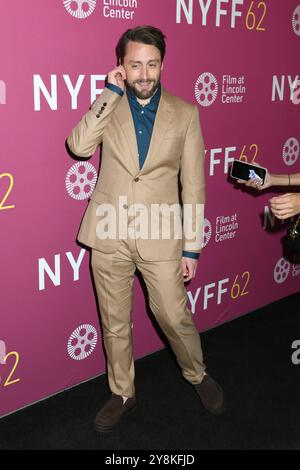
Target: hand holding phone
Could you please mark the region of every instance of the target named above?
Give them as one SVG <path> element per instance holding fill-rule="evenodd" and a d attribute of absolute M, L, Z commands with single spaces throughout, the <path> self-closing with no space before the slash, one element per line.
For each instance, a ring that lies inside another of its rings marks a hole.
<path fill-rule="evenodd" d="M 247 186 L 251 186 L 257 189 L 264 189 L 268 186 L 266 186 L 268 178 L 268 172 L 266 168 L 256 165 L 246 163 L 239 160 L 234 160 L 231 167 L 231 171 L 230 176 L 235 179 L 240 183 L 246 183 Z"/>

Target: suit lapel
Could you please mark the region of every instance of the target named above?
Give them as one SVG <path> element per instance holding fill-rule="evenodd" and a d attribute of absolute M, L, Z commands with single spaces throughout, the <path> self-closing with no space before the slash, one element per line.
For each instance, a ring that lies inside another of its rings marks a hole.
<path fill-rule="evenodd" d="M 170 102 L 170 94 L 161 87 L 161 96 L 158 107 L 150 143 L 146 159 L 141 170 L 139 168 L 138 149 L 134 124 L 130 108 L 126 94 L 125 93 L 117 109 L 116 116 L 126 138 L 130 151 L 132 161 L 134 168 L 135 174 L 144 172 L 145 168 L 148 168 L 152 161 L 158 153 L 159 148 L 163 139 L 172 120 L 174 110 Z"/>
<path fill-rule="evenodd" d="M 161 97 L 159 103 L 155 120 L 153 130 L 149 147 L 146 159 L 140 173 L 143 173 L 149 166 L 153 160 L 159 153 L 159 148 L 168 129 L 171 123 L 173 116 L 174 111 L 169 99 L 170 95 L 161 87 Z"/>
<path fill-rule="evenodd" d="M 120 125 L 126 138 L 129 148 L 132 161 L 134 168 L 134 174 L 138 173 L 139 171 L 138 150 L 135 129 L 131 111 L 130 108 L 127 97 L 125 93 L 119 105 L 115 114 Z"/>

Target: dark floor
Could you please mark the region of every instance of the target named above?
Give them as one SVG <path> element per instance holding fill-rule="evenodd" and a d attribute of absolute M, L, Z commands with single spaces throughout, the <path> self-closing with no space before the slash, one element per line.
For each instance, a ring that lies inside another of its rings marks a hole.
<path fill-rule="evenodd" d="M 223 386 L 227 399 L 227 411 L 222 417 L 215 417 L 204 410 L 192 386 L 184 380 L 172 356 L 167 349 L 136 361 L 136 389 L 138 406 L 134 412 L 126 417 L 118 429 L 108 434 L 98 434 L 93 429 L 93 420 L 96 413 L 109 396 L 105 375 L 90 381 L 0 420 L 0 449 L 62 449 L 147 450 L 156 449 L 165 450 L 282 449 L 290 450 L 300 449 L 300 365 L 293 365 L 291 358 L 293 341 L 300 338 L 300 294 L 296 294 L 243 317 L 201 334 L 202 344 L 208 370 Z"/>

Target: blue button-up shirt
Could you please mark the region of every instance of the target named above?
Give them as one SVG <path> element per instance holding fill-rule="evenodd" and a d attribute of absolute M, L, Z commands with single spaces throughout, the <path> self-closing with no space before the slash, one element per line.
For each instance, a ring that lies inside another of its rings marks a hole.
<path fill-rule="evenodd" d="M 153 128 L 161 94 L 161 88 L 159 87 L 154 94 L 151 99 L 149 103 L 143 106 L 138 102 L 132 90 L 127 89 L 127 95 L 133 119 L 135 128 L 138 147 L 139 155 L 139 163 L 140 169 L 142 168 L 147 156 L 148 151 L 150 144 Z"/>
<path fill-rule="evenodd" d="M 138 154 L 140 170 L 142 168 L 146 159 L 150 144 L 153 128 L 158 107 L 161 95 L 161 87 L 159 87 L 151 99 L 149 103 L 143 106 L 138 102 L 132 90 L 126 89 L 127 96 L 133 119 L 135 130 L 139 154 Z M 122 89 L 114 84 L 108 83 L 106 87 L 120 95 L 122 97 L 124 93 Z M 198 259 L 199 255 L 198 253 L 183 251 L 182 256 Z"/>

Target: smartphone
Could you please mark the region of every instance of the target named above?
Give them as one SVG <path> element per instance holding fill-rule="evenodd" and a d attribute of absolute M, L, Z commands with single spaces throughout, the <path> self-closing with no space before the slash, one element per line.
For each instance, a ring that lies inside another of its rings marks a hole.
<path fill-rule="evenodd" d="M 247 181 L 251 179 L 259 178 L 262 182 L 262 186 L 265 182 L 266 175 L 267 173 L 267 169 L 265 168 L 245 163 L 239 160 L 234 160 L 232 165 L 231 167 L 231 171 L 230 176 L 235 179 L 239 179 Z"/>

